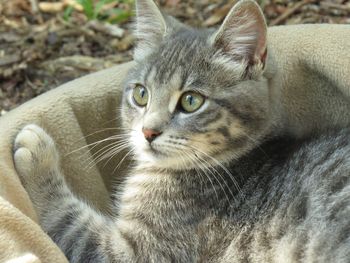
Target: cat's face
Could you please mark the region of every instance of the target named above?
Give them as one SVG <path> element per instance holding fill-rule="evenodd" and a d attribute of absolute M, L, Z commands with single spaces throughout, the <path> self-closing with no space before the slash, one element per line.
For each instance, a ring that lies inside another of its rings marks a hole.
<path fill-rule="evenodd" d="M 267 85 L 262 77 L 263 70 L 261 61 L 255 61 L 256 56 L 247 52 L 247 58 L 241 57 L 244 51 L 242 46 L 237 54 L 229 56 L 224 49 L 230 47 L 220 42 L 226 40 L 222 28 L 216 34 L 208 31 L 199 31 L 185 27 L 172 19 L 165 20 L 153 3 L 148 0 L 138 1 L 138 9 L 142 4 L 143 12 L 147 11 L 147 18 L 153 12 L 153 23 L 143 29 L 154 34 L 162 34 L 162 36 L 154 36 L 150 41 L 154 42 L 141 43 L 136 52 L 135 58 L 137 65 L 129 74 L 124 92 L 122 114 L 125 128 L 129 129 L 130 143 L 138 161 L 143 164 L 162 168 L 183 169 L 201 166 L 205 167 L 218 163 L 226 162 L 238 157 L 255 145 L 257 140 L 264 134 L 268 120 L 268 92 Z M 252 33 L 243 28 L 246 32 L 246 38 L 252 37 Z M 156 19 L 160 19 L 160 26 L 153 25 Z M 137 19 L 145 19 L 139 10 Z M 251 43 L 247 43 L 249 50 Z M 166 35 L 162 30 L 167 31 Z"/>

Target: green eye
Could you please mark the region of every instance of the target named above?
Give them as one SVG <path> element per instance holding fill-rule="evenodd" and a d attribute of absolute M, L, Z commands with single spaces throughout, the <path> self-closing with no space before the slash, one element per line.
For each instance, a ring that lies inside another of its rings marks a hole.
<path fill-rule="evenodd" d="M 143 107 L 147 105 L 148 101 L 148 92 L 146 88 L 141 85 L 137 85 L 133 90 L 133 99 L 135 103 L 139 106 Z"/>
<path fill-rule="evenodd" d="M 201 95 L 197 93 L 193 92 L 185 92 L 180 99 L 180 105 L 183 111 L 188 112 L 186 113 L 191 113 L 197 110 L 203 105 L 204 101 L 204 97 Z"/>

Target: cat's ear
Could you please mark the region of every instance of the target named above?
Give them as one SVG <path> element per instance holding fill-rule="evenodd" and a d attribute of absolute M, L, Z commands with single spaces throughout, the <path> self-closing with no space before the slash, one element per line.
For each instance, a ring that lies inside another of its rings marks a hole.
<path fill-rule="evenodd" d="M 164 18 L 162 14 L 156 4 L 151 0 L 136 0 L 136 18 L 135 33 L 137 40 L 137 45 L 134 52 L 134 60 L 140 60 L 144 58 L 149 55 L 156 46 L 160 43 L 166 32 L 166 23 Z"/>
<path fill-rule="evenodd" d="M 243 60 L 247 61 L 249 65 L 260 63 L 264 64 L 266 56 L 266 45 L 267 25 L 263 14 L 260 8 L 256 2 L 251 0 L 241 0 L 232 8 L 219 29 L 211 38 L 211 42 L 215 47 L 226 55 L 230 56 L 234 60 Z"/>

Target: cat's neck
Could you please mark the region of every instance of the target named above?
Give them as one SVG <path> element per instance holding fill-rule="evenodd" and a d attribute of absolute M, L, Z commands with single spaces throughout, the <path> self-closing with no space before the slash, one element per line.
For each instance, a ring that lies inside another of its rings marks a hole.
<path fill-rule="evenodd" d="M 166 170 L 160 171 L 156 169 L 135 169 L 132 173 L 126 180 L 123 192 L 120 199 L 121 205 L 120 210 L 121 216 L 127 219 L 131 219 L 142 214 L 142 218 L 148 218 L 155 221 L 162 220 L 163 225 L 169 219 L 169 224 L 177 220 L 184 224 L 192 224 L 197 220 L 211 213 L 215 213 L 219 210 L 218 206 L 226 207 L 234 201 L 237 194 L 235 187 L 236 179 L 224 174 L 223 171 L 211 171 L 201 172 L 193 170 L 182 171 Z"/>

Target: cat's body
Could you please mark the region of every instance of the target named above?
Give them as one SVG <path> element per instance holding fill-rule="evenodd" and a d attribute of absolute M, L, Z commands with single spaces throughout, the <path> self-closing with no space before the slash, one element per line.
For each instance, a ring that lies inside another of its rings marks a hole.
<path fill-rule="evenodd" d="M 218 168 L 221 177 L 207 179 L 201 172 L 187 171 L 193 177 L 184 177 L 183 171 L 178 174 L 171 172 L 143 171 L 137 172 L 128 179 L 121 200 L 121 210 L 119 215 L 123 223 L 121 228 L 136 251 L 140 251 L 141 262 L 320 262 L 350 262 L 350 156 L 349 129 L 338 133 L 333 133 L 318 140 L 300 141 L 284 141 L 276 140 L 263 145 L 242 158 L 237 163 L 227 166 L 232 176 Z M 242 186 L 240 193 L 235 188 L 231 176 Z M 138 227 L 133 222 L 141 222 Z M 215 194 L 212 184 L 217 188 Z"/>
<path fill-rule="evenodd" d="M 277 135 L 304 137 L 311 133 L 333 127 L 347 126 L 350 109 L 346 96 L 327 81 L 320 85 L 320 94 L 313 85 L 304 97 L 306 85 L 317 79 L 318 74 L 302 81 L 303 88 L 297 93 L 298 83 L 290 83 L 287 75 L 280 75 L 279 66 L 288 69 L 288 63 L 299 63 L 285 58 L 276 59 L 277 50 L 266 53 L 266 48 L 275 44 L 266 42 L 266 29 L 264 19 L 256 4 L 251 1 L 242 1 L 230 13 L 220 29 L 216 33 L 191 29 L 163 16 L 151 0 L 138 0 L 137 36 L 140 41 L 135 53 L 136 65 L 130 72 L 125 85 L 121 112 L 123 127 L 118 137 L 122 140 L 111 149 L 115 153 L 129 145 L 137 161 L 117 193 L 115 215 L 111 217 L 101 215 L 76 198 L 68 188 L 60 171 L 57 151 L 51 138 L 40 128 L 34 125 L 26 126 L 16 138 L 14 158 L 17 170 L 37 210 L 42 227 L 60 247 L 71 262 L 349 262 L 350 254 L 350 186 L 349 182 L 350 164 L 349 129 L 333 133 L 310 142 L 271 139 Z M 289 74 L 303 74 L 294 71 Z"/>
<path fill-rule="evenodd" d="M 119 211 L 114 219 L 99 214 L 74 197 L 67 187 L 62 176 L 59 172 L 58 163 L 49 168 L 45 167 L 45 160 L 52 158 L 52 140 L 37 126 L 28 126 L 17 140 L 17 147 L 32 149 L 40 147 L 33 160 L 27 160 L 28 166 L 42 167 L 31 172 L 23 165 L 18 171 L 32 177 L 25 179 L 27 189 L 37 209 L 42 227 L 60 247 L 71 262 L 238 262 L 313 262 L 324 263 L 328 262 L 347 263 L 350 259 L 350 184 L 349 180 L 350 166 L 350 130 L 333 133 L 315 140 L 305 141 L 279 140 L 271 141 L 251 152 L 229 167 L 232 175 L 218 168 L 221 177 L 209 173 L 207 178 L 202 171 L 186 171 L 191 177 L 184 176 L 184 172 L 162 172 L 136 168 L 127 179 L 117 204 Z M 235 190 L 231 175 L 240 183 L 240 191 Z M 32 142 L 39 138 L 35 145 L 28 143 L 28 131 L 32 132 Z"/>

